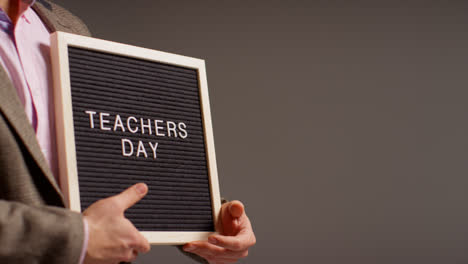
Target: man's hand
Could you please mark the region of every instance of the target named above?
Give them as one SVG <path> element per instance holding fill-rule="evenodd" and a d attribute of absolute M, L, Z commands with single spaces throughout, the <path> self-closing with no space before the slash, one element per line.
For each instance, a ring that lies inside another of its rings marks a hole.
<path fill-rule="evenodd" d="M 145 253 L 150 250 L 150 246 L 146 238 L 142 236 L 129 220 L 124 217 L 124 211 L 135 204 L 146 195 L 148 188 L 145 184 L 140 183 L 131 187 L 119 194 L 108 198 L 97 201 L 87 208 L 83 213 L 89 228 L 89 239 L 87 251 L 84 264 L 112 264 L 122 262 L 128 262 L 134 260 L 137 256 L 139 252 Z"/>
<path fill-rule="evenodd" d="M 248 255 L 248 249 L 256 243 L 256 239 L 249 219 L 245 213 L 244 207 L 242 203 L 238 201 L 234 201 L 223 204 L 221 208 L 219 220 L 217 224 L 218 234 L 210 236 L 207 241 L 202 241 L 190 242 L 183 247 L 184 250 L 198 255 L 206 259 L 209 263 L 214 264 L 234 263 Z"/>

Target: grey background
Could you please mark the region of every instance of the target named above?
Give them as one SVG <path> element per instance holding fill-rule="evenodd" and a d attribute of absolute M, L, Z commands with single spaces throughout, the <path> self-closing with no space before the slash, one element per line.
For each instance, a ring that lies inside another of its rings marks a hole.
<path fill-rule="evenodd" d="M 63 0 L 56 2 L 66 7 L 86 21 L 95 37 L 206 59 L 222 195 L 229 198 L 243 200 L 259 241 L 242 263 L 380 263 L 468 263 L 468 139 L 467 73 L 468 59 L 468 1 L 223 1 L 137 0 L 131 1 Z M 150 253 L 140 257 L 136 263 L 193 263 L 170 247 L 154 247 Z"/>

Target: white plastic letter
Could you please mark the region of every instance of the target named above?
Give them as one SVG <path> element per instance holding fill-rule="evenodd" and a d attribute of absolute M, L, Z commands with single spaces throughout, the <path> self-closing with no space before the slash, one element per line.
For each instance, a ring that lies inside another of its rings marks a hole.
<path fill-rule="evenodd" d="M 168 137 L 171 137 L 171 131 L 173 132 L 175 137 L 177 137 L 176 125 L 175 123 L 171 121 L 166 121 L 167 125 Z"/>
<path fill-rule="evenodd" d="M 157 157 L 157 150 L 158 144 L 156 141 L 154 146 L 150 141 L 149 144 L 153 152 L 153 158 L 156 159 Z"/>
<path fill-rule="evenodd" d="M 135 117 L 131 116 L 129 118 L 128 116 L 127 122 L 127 126 L 128 130 L 132 133 L 134 133 L 138 132 L 138 126 L 134 129 L 131 128 L 130 124 L 130 120 L 133 120 L 133 122 L 137 122 L 137 119 Z"/>
<path fill-rule="evenodd" d="M 141 124 L 142 134 L 145 134 L 145 129 L 146 127 L 149 131 L 148 135 L 149 134 L 150 135 L 152 134 L 151 125 L 151 120 L 149 119 L 147 119 L 148 123 L 146 124 L 144 123 L 144 119 L 142 118 L 140 118 Z"/>
<path fill-rule="evenodd" d="M 120 115 L 117 114 L 115 119 L 114 126 L 113 130 L 116 131 L 118 126 L 121 130 L 123 131 L 121 132 L 125 132 L 125 128 L 122 122 Z"/>
<path fill-rule="evenodd" d="M 89 115 L 90 127 L 90 128 L 94 128 L 94 122 L 93 117 L 95 113 L 96 115 L 96 112 L 95 111 L 91 111 L 89 110 L 84 112 L 87 113 Z"/>
<path fill-rule="evenodd" d="M 122 155 L 125 156 L 131 156 L 133 153 L 133 143 L 128 139 L 123 138 L 121 139 L 122 145 Z M 128 153 L 126 150 L 126 146 L 125 148 L 126 144 L 124 143 L 128 143 L 130 148 L 130 150 Z"/>
<path fill-rule="evenodd" d="M 158 126 L 159 123 L 163 123 L 163 121 L 161 120 L 155 120 L 155 131 L 157 136 L 165 136 L 165 134 L 164 133 L 160 133 L 159 130 L 161 129 L 165 129 L 162 127 Z"/>
<path fill-rule="evenodd" d="M 180 130 L 179 132 L 179 136 L 184 139 L 187 138 L 188 134 L 186 130 L 186 124 L 182 122 L 181 121 L 178 125 L 179 130 Z"/>
<path fill-rule="evenodd" d="M 139 141 L 138 146 L 137 155 L 135 156 L 139 157 L 141 152 L 143 153 L 146 158 L 147 158 L 147 153 L 144 146 L 142 141 Z"/>
<path fill-rule="evenodd" d="M 101 130 L 111 130 L 111 128 L 110 127 L 106 127 L 103 125 L 109 123 L 109 120 L 104 119 L 104 117 L 108 117 L 109 115 L 109 113 L 101 113 L 99 114 L 100 122 L 100 126 Z"/>

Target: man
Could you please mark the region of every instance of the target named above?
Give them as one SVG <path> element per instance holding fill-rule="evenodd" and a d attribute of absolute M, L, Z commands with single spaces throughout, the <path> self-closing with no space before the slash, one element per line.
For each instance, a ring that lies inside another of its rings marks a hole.
<path fill-rule="evenodd" d="M 134 260 L 138 254 L 148 252 L 150 247 L 147 241 L 124 216 L 123 212 L 144 197 L 148 190 L 146 185 L 142 183 L 132 186 L 120 194 L 94 203 L 81 214 L 65 209 L 62 196 L 54 175 L 56 160 L 53 110 L 51 96 L 51 74 L 49 54 L 49 34 L 54 31 L 63 31 L 77 34 L 89 35 L 89 31 L 81 21 L 62 8 L 45 0 L 0 0 L 0 80 L 0 245 L 0 263 L 90 263 L 115 263 Z M 242 203 L 235 201 L 223 204 L 217 226 L 219 233 L 210 237 L 208 241 L 197 241 L 186 244 L 182 250 L 201 257 L 211 263 L 232 263 L 247 255 L 249 247 L 255 244 L 255 237 Z"/>

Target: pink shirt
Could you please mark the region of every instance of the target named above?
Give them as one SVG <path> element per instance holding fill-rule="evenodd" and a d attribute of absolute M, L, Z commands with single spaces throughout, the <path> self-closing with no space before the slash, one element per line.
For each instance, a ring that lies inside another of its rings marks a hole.
<path fill-rule="evenodd" d="M 50 40 L 49 33 L 47 29 L 33 10 L 28 8 L 19 19 L 12 32 L 8 32 L 2 31 L 0 40 L 2 48 L 2 64 L 16 87 L 20 99 L 24 106 L 27 115 L 36 133 L 36 137 L 54 175 L 57 175 L 56 160 L 53 102 L 50 57 Z M 3 11 L 4 17 L 8 18 Z"/>
<path fill-rule="evenodd" d="M 47 160 L 52 171 L 58 182 L 55 134 L 53 91 L 53 86 L 51 73 L 50 50 L 50 33 L 34 11 L 29 5 L 32 5 L 31 1 L 23 1 L 21 4 L 22 14 L 15 26 L 6 13 L 0 8 L 0 62 L 15 87 L 29 119 L 36 133 L 37 139 L 44 155 Z M 84 221 L 85 237 L 79 264 L 82 263 L 86 252 L 89 235 L 86 221 Z"/>

